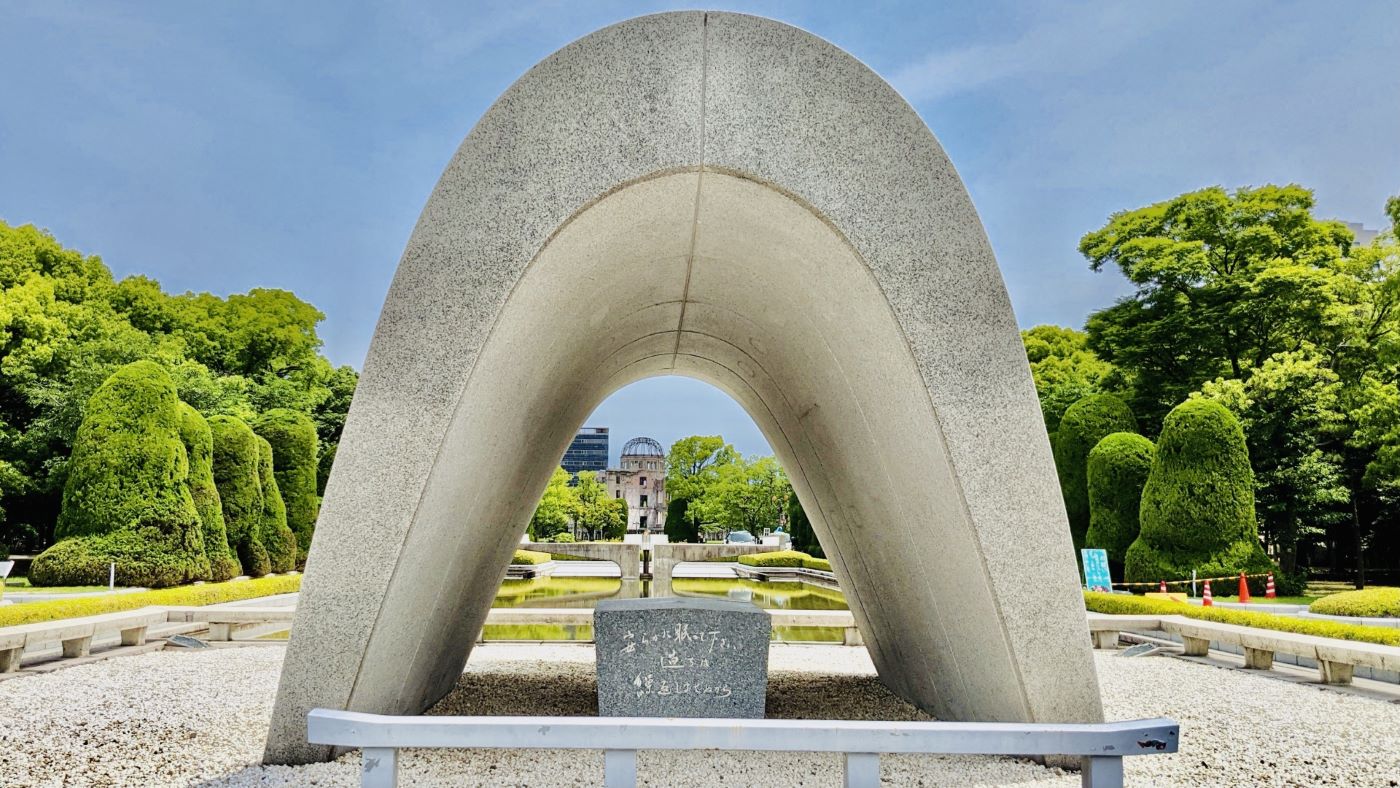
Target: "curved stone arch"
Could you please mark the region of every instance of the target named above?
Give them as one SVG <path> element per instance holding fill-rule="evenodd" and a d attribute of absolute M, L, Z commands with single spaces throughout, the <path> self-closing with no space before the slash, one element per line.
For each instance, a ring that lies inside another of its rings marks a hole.
<path fill-rule="evenodd" d="M 540 490 L 579 424 L 607 393 L 657 374 L 685 374 L 715 384 L 745 406 L 778 454 L 829 554 L 883 681 L 912 702 L 948 719 L 1093 721 L 1102 716 L 1065 514 L 1019 333 L 990 247 L 957 173 L 916 113 L 873 72 L 828 42 L 777 22 L 729 13 L 678 12 L 633 19 L 583 37 L 533 67 L 489 109 L 458 150 L 428 201 L 390 288 L 341 442 L 311 550 L 265 758 L 272 763 L 324 759 L 331 752 L 305 743 L 305 713 L 315 707 L 416 714 L 454 685 Z"/>

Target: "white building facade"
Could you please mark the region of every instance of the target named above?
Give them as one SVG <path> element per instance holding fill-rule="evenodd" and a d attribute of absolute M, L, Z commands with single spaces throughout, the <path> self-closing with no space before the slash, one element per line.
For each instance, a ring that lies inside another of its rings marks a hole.
<path fill-rule="evenodd" d="M 666 456 L 658 442 L 648 437 L 638 437 L 630 440 L 623 447 L 619 468 L 610 468 L 602 475 L 610 496 L 627 500 L 628 509 L 627 533 L 631 534 L 658 533 L 663 530 L 668 500 L 665 492 Z"/>

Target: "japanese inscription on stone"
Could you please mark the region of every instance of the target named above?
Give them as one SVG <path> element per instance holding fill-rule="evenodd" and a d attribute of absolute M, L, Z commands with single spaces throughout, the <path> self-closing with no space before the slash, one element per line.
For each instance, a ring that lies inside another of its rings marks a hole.
<path fill-rule="evenodd" d="M 752 604 L 710 599 L 664 598 L 603 601 L 594 612 L 599 708 L 600 716 L 736 717 L 759 718 L 764 717 L 768 650 L 771 626 L 769 615 Z"/>

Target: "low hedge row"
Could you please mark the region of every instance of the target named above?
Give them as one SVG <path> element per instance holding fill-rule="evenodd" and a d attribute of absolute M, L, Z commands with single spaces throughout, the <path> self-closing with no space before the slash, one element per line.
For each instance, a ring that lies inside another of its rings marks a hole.
<path fill-rule="evenodd" d="M 201 606 L 299 591 L 302 576 L 298 574 L 216 583 L 208 583 L 156 590 L 41 602 L 18 603 L 0 608 L 0 627 L 125 611 L 153 605 L 170 606 Z"/>
<path fill-rule="evenodd" d="M 738 557 L 738 562 L 747 566 L 762 567 L 781 567 L 800 568 L 804 566 L 804 561 L 813 560 L 809 555 L 798 551 L 790 550 L 742 555 Z"/>
<path fill-rule="evenodd" d="M 1333 594 L 1319 599 L 1310 605 L 1309 610 L 1314 613 L 1329 615 L 1369 617 L 1400 617 L 1400 588 L 1379 587 Z"/>
<path fill-rule="evenodd" d="M 512 559 L 511 564 L 516 565 L 540 565 L 548 562 L 552 560 L 551 555 L 547 553 L 527 550 L 516 550 Z"/>
<path fill-rule="evenodd" d="M 792 550 L 779 551 L 744 555 L 737 558 L 738 562 L 748 566 L 776 568 L 805 568 L 829 572 L 833 571 L 829 560 L 822 558 L 815 558 L 803 552 Z M 706 560 L 725 561 L 730 559 L 721 557 Z"/>
<path fill-rule="evenodd" d="M 1086 608 L 1093 612 L 1112 614 L 1180 615 L 1195 619 L 1338 639 L 1394 646 L 1400 646 L 1400 629 L 1339 623 L 1219 607 L 1205 607 L 1162 599 L 1149 599 L 1128 595 L 1084 592 Z"/>

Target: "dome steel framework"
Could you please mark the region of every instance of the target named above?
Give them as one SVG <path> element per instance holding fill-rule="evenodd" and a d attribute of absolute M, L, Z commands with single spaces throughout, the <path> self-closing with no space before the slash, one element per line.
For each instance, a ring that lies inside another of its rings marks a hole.
<path fill-rule="evenodd" d="M 665 456 L 661 446 L 659 442 L 649 437 L 637 437 L 628 441 L 622 449 L 621 456 L 638 456 L 661 457 Z"/>

